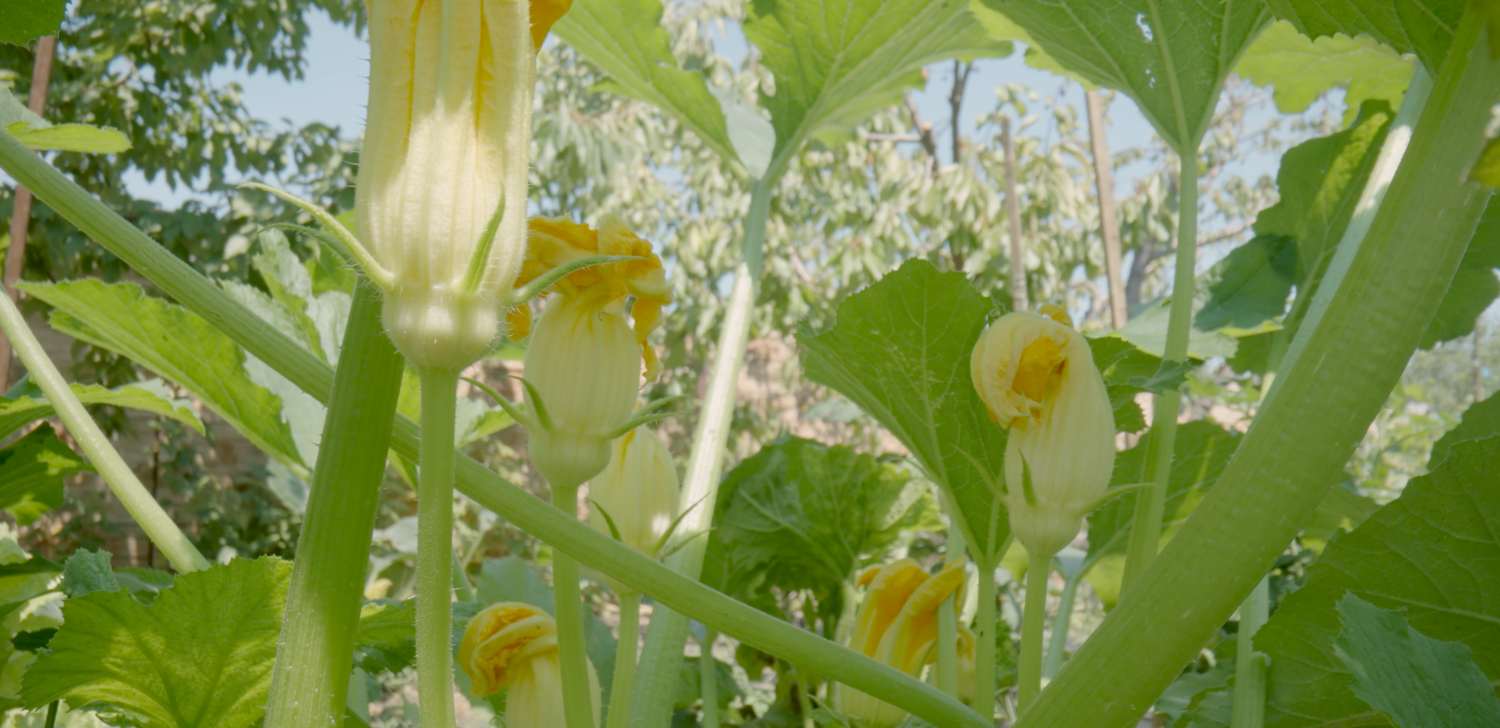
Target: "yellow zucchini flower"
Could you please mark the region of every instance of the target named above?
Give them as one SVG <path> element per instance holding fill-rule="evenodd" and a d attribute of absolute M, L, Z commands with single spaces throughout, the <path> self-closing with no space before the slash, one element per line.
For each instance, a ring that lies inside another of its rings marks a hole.
<path fill-rule="evenodd" d="M 470 678 L 475 695 L 485 696 L 507 689 L 505 725 L 530 728 L 564 728 L 562 682 L 557 643 L 556 626 L 552 617 L 538 607 L 518 602 L 504 602 L 490 606 L 473 617 L 467 625 L 459 647 L 458 664 Z M 594 724 L 598 725 L 599 689 L 597 676 L 591 663 L 588 667 L 588 679 L 595 709 Z"/>
<path fill-rule="evenodd" d="M 861 572 L 857 580 L 859 585 L 868 587 L 847 641 L 849 648 L 915 677 L 932 658 L 937 638 L 938 609 L 964 582 L 965 574 L 962 562 L 947 565 L 936 574 L 929 574 L 913 561 L 905 559 L 888 565 L 871 567 Z M 835 684 L 832 695 L 833 708 L 856 721 L 856 725 L 880 728 L 897 725 L 906 715 L 905 711 L 869 695 L 841 684 Z"/>
<path fill-rule="evenodd" d="M 597 531 L 609 535 L 611 522 L 624 545 L 649 556 L 655 556 L 657 547 L 675 518 L 678 504 L 679 480 L 675 464 L 666 443 L 650 428 L 641 426 L 614 441 L 610 462 L 604 470 L 590 482 L 589 497 L 599 507 L 590 509 L 589 523 Z"/>
<path fill-rule="evenodd" d="M 1087 512 L 1107 490 L 1115 456 L 1113 411 L 1102 379 L 1085 338 L 1073 328 L 1065 313 L 1049 306 L 1043 313 L 1011 312 L 991 323 L 979 338 L 970 360 L 973 384 L 995 421 L 1010 429 L 1005 456 L 1005 496 L 1012 531 L 1031 555 L 1051 556 L 1075 537 Z"/>
<path fill-rule="evenodd" d="M 532 410 L 547 414 L 542 426 L 531 429 L 530 453 L 533 463 L 550 482 L 576 485 L 597 475 L 610 460 L 609 444 L 627 426 L 636 401 L 644 362 L 648 377 L 656 371 L 656 357 L 647 340 L 670 296 L 660 258 L 653 254 L 650 245 L 612 217 L 596 229 L 569 221 L 539 218 L 530 222 L 530 246 L 518 280 L 524 284 L 568 262 L 601 255 L 628 256 L 639 258 L 580 269 L 559 280 L 532 333 L 525 357 L 525 377 L 541 400 L 541 407 L 532 401 Z M 530 328 L 525 306 L 511 316 L 516 331 Z"/>

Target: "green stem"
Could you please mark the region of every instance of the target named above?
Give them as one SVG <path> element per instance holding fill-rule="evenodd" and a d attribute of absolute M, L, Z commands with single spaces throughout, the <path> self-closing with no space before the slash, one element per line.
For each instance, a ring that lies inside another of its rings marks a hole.
<path fill-rule="evenodd" d="M 48 707 L 45 719 L 44 728 L 54 728 L 56 723 L 60 707 L 60 700 L 53 700 Z"/>
<path fill-rule="evenodd" d="M 1042 676 L 1049 679 L 1056 675 L 1062 664 L 1071 627 L 1071 620 L 1082 571 L 1080 570 L 1068 575 L 1061 593 L 1057 611 L 1054 617 L 1051 637 L 1043 664 Z"/>
<path fill-rule="evenodd" d="M 1484 145 L 1492 106 L 1500 97 L 1500 60 L 1489 56 L 1476 6 L 1469 5 L 1399 167 L 1366 236 L 1339 249 L 1262 408 L 1214 486 L 1132 590 L 1134 596 L 1115 608 L 1021 721 L 1025 728 L 1064 725 L 1116 726 L 1133 724 L 1247 595 L 1324 498 L 1399 377 L 1450 284 L 1492 194 L 1467 176 Z M 1171 629 L 1161 629 L 1162 615 L 1171 615 Z"/>
<path fill-rule="evenodd" d="M 11 343 L 15 354 L 51 403 L 69 433 L 116 497 L 154 545 L 177 571 L 184 573 L 208 568 L 209 563 L 150 494 L 90 416 L 65 379 L 48 357 L 11 298 L 0 292 L 0 328 Z"/>
<path fill-rule="evenodd" d="M 554 614 L 557 627 L 557 637 L 563 684 L 563 711 L 567 728 L 593 728 L 593 698 L 587 678 L 588 665 L 585 647 L 582 600 L 578 562 L 571 556 L 560 550 L 553 550 L 553 567 Z M 576 521 L 578 484 L 552 483 L 552 505 L 560 512 Z"/>
<path fill-rule="evenodd" d="M 466 560 L 461 560 L 455 552 L 452 561 L 452 586 L 456 593 L 458 600 L 462 602 L 471 602 L 475 600 L 475 592 L 465 572 L 465 566 Z"/>
<path fill-rule="evenodd" d="M 1179 390 L 1156 394 L 1153 403 L 1152 427 L 1148 441 L 1145 480 L 1150 485 L 1138 495 L 1131 529 L 1122 587 L 1123 594 L 1156 556 L 1163 523 L 1167 485 L 1170 476 L 1181 397 Z M 1177 248 L 1167 336 L 1163 356 L 1164 363 L 1186 361 L 1191 328 L 1196 276 L 1198 169 L 1196 153 L 1178 150 L 1179 182 Z"/>
<path fill-rule="evenodd" d="M 799 668 L 794 668 L 796 675 L 796 687 L 798 695 L 799 710 L 801 714 L 801 720 L 803 728 L 814 728 L 815 724 L 809 682 L 805 677 L 804 672 Z"/>
<path fill-rule="evenodd" d="M 624 584 L 656 599 L 665 609 L 675 610 L 757 649 L 824 674 L 837 674 L 845 684 L 868 694 L 888 695 L 892 704 L 940 726 L 990 728 L 990 724 L 947 695 L 896 670 L 737 601 L 636 552 L 570 518 L 468 457 L 458 458 L 458 488 L 463 493 L 549 545 L 566 552 Z M 228 297 L 220 288 L 166 250 L 0 129 L 0 166 L 40 199 L 174 299 L 207 320 L 304 391 L 326 403 L 332 390 L 333 372 L 325 363 Z M 419 432 L 411 421 L 397 417 L 391 448 L 407 459 L 418 455 Z M 633 712 L 639 714 L 641 689 Z"/>
<path fill-rule="evenodd" d="M 995 640 L 998 623 L 995 572 L 995 566 L 992 562 L 978 565 L 977 583 L 978 601 L 976 613 L 976 661 L 975 690 L 972 699 L 972 708 L 988 725 L 993 723 L 995 696 L 996 670 L 996 653 Z"/>
<path fill-rule="evenodd" d="M 360 285 L 355 292 L 308 500 L 299 537 L 265 719 L 266 728 L 336 727 L 344 716 L 355 640 L 368 563 L 372 533 L 404 362 L 382 331 L 379 293 L 370 285 Z"/>
<path fill-rule="evenodd" d="M 956 594 L 949 597 L 939 609 L 937 656 L 937 685 L 946 693 L 956 697 L 960 695 L 960 686 L 957 649 L 958 645 L 958 632 L 957 628 L 959 603 Z M 950 564 L 962 561 L 967 553 L 963 533 L 958 521 L 959 516 L 952 507 L 951 500 L 945 496 L 941 499 L 945 510 L 949 515 L 949 523 L 945 553 L 945 563 Z"/>
<path fill-rule="evenodd" d="M 450 728 L 454 725 L 451 641 L 452 637 L 453 495 L 455 453 L 454 438 L 458 372 L 444 370 L 420 370 L 422 432 L 419 460 L 418 508 L 418 544 L 416 564 L 416 657 L 419 698 L 423 727 Z"/>
<path fill-rule="evenodd" d="M 617 648 L 607 720 L 607 728 L 625 728 L 629 720 L 629 709 L 633 694 L 637 657 L 641 595 L 633 590 L 623 590 L 619 595 L 620 617 Z"/>
<path fill-rule="evenodd" d="M 1261 728 L 1264 722 L 1266 691 L 1266 655 L 1254 651 L 1253 636 L 1267 621 L 1269 614 L 1269 580 L 1264 576 L 1241 606 L 1237 637 L 1236 665 L 1233 700 L 1231 728 Z"/>
<path fill-rule="evenodd" d="M 711 529 L 723 459 L 732 419 L 739 371 L 748 340 L 759 272 L 758 268 L 769 212 L 770 192 L 775 176 L 758 181 L 753 187 L 743 246 L 745 262 L 738 265 L 708 382 L 679 501 L 680 510 L 692 509 L 679 526 L 678 534 L 690 539 L 667 563 L 673 570 L 689 579 L 699 578 L 708 537 L 693 538 Z M 648 728 L 669 724 L 688 630 L 688 618 L 674 610 L 655 609 L 642 658 L 632 724 Z"/>
<path fill-rule="evenodd" d="M 702 728 L 719 728 L 720 724 L 718 712 L 718 678 L 713 651 L 713 646 L 719 634 L 711 629 L 706 629 L 701 644 L 699 662 L 700 691 L 702 704 Z"/>
<path fill-rule="evenodd" d="M 1022 623 L 1022 636 L 1018 672 L 1019 693 L 1018 712 L 1022 716 L 1041 692 L 1043 631 L 1046 620 L 1046 599 L 1052 559 L 1050 555 L 1030 555 L 1026 580 L 1026 592 Z"/>

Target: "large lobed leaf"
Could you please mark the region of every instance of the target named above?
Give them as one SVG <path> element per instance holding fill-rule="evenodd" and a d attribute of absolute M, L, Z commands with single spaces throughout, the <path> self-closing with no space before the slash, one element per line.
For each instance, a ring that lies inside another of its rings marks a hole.
<path fill-rule="evenodd" d="M 1267 0 L 1267 4 L 1277 16 L 1290 22 L 1305 35 L 1315 38 L 1337 34 L 1352 36 L 1366 34 L 1403 53 L 1415 53 L 1432 74 L 1436 74 L 1452 40 L 1467 0 Z"/>
<path fill-rule="evenodd" d="M 172 398 L 161 381 L 152 380 L 111 389 L 89 384 L 71 384 L 71 390 L 80 402 L 86 405 L 104 405 L 131 409 L 173 419 L 191 428 L 200 434 L 204 434 L 204 426 L 189 404 Z M 53 416 L 55 408 L 34 386 L 29 385 L 18 392 L 13 389 L 10 397 L 0 397 L 0 439 L 5 437 L 32 422 Z"/>
<path fill-rule="evenodd" d="M 1393 107 L 1398 105 L 1412 77 L 1416 61 L 1365 35 L 1352 37 L 1340 34 L 1312 39 L 1302 34 L 1289 22 L 1278 20 L 1270 25 L 1248 48 L 1235 69 L 1236 73 L 1259 85 L 1272 87 L 1276 108 L 1283 113 L 1300 113 L 1329 91 L 1338 88 L 1344 89 L 1345 123 L 1352 122 L 1365 101 L 1381 100 Z"/>
<path fill-rule="evenodd" d="M 929 478 L 945 489 L 957 508 L 960 524 L 978 561 L 999 558 L 996 552 L 1009 534 L 1008 520 L 996 496 L 1003 470 L 1005 432 L 991 420 L 970 381 L 970 357 L 974 345 L 997 306 L 975 290 L 962 273 L 940 272 L 927 261 L 913 260 L 839 304 L 835 325 L 822 333 L 804 329 L 799 335 L 802 362 L 808 378 L 839 391 L 876 419 L 910 450 Z"/>
<path fill-rule="evenodd" d="M 175 304 L 148 296 L 138 285 L 125 283 L 110 284 L 95 280 L 80 280 L 48 284 L 23 282 L 20 286 L 26 293 L 54 307 L 50 322 L 57 331 L 125 356 L 188 389 L 264 452 L 289 464 L 303 465 L 290 429 L 282 414 L 282 401 L 252 380 L 246 370 L 246 355 L 238 345 L 199 316 Z"/>
<path fill-rule="evenodd" d="M 883 557 L 887 549 L 922 515 L 921 496 L 925 487 L 900 467 L 846 447 L 830 447 L 810 440 L 789 437 L 773 442 L 735 467 L 721 482 L 707 562 L 718 566 L 709 572 L 724 579 L 719 587 L 752 603 L 762 603 L 755 593 L 774 589 L 781 592 L 809 589 L 817 596 L 820 608 L 838 614 L 842 586 L 860 566 Z"/>
<path fill-rule="evenodd" d="M 1309 569 L 1305 587 L 1287 598 L 1254 640 L 1257 648 L 1271 658 L 1268 688 L 1267 726 L 1283 727 L 1337 724 L 1357 716 L 1374 717 L 1369 707 L 1353 692 L 1351 671 L 1335 651 L 1340 625 L 1335 604 L 1348 592 L 1379 606 L 1403 610 L 1412 627 L 1430 637 L 1464 643 L 1472 650 L 1480 669 L 1493 681 L 1500 677 L 1500 476 L 1493 468 L 1500 459 L 1500 432 L 1488 438 L 1461 442 L 1429 475 L 1411 481 L 1400 498 L 1379 510 L 1358 528 L 1329 544 L 1321 559 Z"/>
<path fill-rule="evenodd" d="M 731 142 L 723 109 L 710 91 L 702 74 L 682 69 L 673 57 L 669 35 L 660 24 L 663 9 L 659 0 L 576 0 L 553 29 L 561 38 L 610 77 L 607 89 L 651 104 L 670 114 L 728 162 L 738 162 L 739 158 Z"/>
<path fill-rule="evenodd" d="M 743 29 L 762 54 L 762 63 L 775 75 L 775 93 L 762 96 L 763 104 L 769 109 L 776 136 L 774 158 L 783 161 L 807 140 L 840 136 L 877 111 L 893 104 L 904 91 L 921 83 L 921 67 L 943 59 L 1007 54 L 1011 44 L 994 40 L 975 19 L 966 0 L 752 0 Z"/>
<path fill-rule="evenodd" d="M 236 561 L 201 572 L 181 575 L 148 606 L 125 591 L 98 591 L 66 601 L 63 626 L 51 640 L 49 653 L 42 655 L 24 677 L 22 696 L 27 705 L 38 709 L 55 700 L 121 712 L 144 724 L 164 728 L 247 728 L 257 724 L 264 712 L 291 565 L 286 561 L 266 558 Z"/>
<path fill-rule="evenodd" d="M 1205 0 L 1198 2 L 1162 2 L 1158 0 L 982 0 L 1021 26 L 1051 58 L 1092 82 L 1122 91 L 1132 97 L 1163 138 L 1185 155 L 1192 156 L 1210 123 L 1222 83 L 1243 51 L 1271 17 L 1264 3 Z"/>

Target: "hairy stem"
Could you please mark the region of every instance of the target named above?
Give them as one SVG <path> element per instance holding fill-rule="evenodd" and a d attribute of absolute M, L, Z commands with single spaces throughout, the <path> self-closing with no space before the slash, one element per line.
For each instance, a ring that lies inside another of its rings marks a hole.
<path fill-rule="evenodd" d="M 1432 303 L 1445 295 L 1492 194 L 1467 176 L 1484 146 L 1491 107 L 1500 97 L 1500 58 L 1492 58 L 1482 37 L 1483 20 L 1472 4 L 1460 24 L 1404 157 L 1365 236 L 1339 247 L 1262 409 L 1216 483 L 1154 563 L 1140 577 L 1130 593 L 1067 664 L 1020 724 L 1026 728 L 1061 725 L 1120 726 L 1133 724 L 1252 589 L 1326 495 L 1403 370 L 1434 315 Z M 1171 630 L 1160 629 L 1161 615 L 1172 615 Z"/>
<path fill-rule="evenodd" d="M 607 720 L 607 728 L 624 728 L 629 723 L 629 708 L 633 694 L 637 657 L 641 595 L 633 590 L 624 590 L 619 595 L 620 617 L 617 648 Z"/>
<path fill-rule="evenodd" d="M 343 720 L 372 533 L 403 369 L 402 359 L 384 335 L 380 320 L 380 296 L 373 287 L 360 284 L 355 293 L 300 534 L 287 600 L 265 721 L 266 728 L 334 727 Z"/>
<path fill-rule="evenodd" d="M 556 620 L 559 659 L 562 667 L 564 714 L 567 728 L 593 728 L 593 700 L 587 678 L 588 665 L 585 644 L 579 566 L 577 560 L 562 551 L 554 550 L 553 557 L 554 615 Z M 552 503 L 557 510 L 577 521 L 577 495 L 580 484 L 552 483 Z"/>
<path fill-rule="evenodd" d="M 423 727 L 450 728 L 454 725 L 452 659 L 451 649 L 453 584 L 452 575 L 453 490 L 455 454 L 454 443 L 457 373 L 445 370 L 421 370 L 420 374 L 422 434 L 419 461 L 418 510 L 418 549 L 416 563 L 416 638 L 419 699 Z"/>
<path fill-rule="evenodd" d="M 1041 691 L 1042 664 L 1042 647 L 1046 617 L 1046 603 L 1048 580 L 1050 575 L 1052 555 L 1030 555 L 1026 579 L 1026 592 L 1022 623 L 1022 637 L 1018 671 L 1018 713 L 1023 715 Z"/>
<path fill-rule="evenodd" d="M 996 675 L 995 668 L 996 653 L 995 642 L 997 623 L 997 609 L 995 567 L 993 563 L 979 564 L 977 583 L 978 601 L 976 613 L 976 684 L 971 708 L 989 724 L 993 723 Z"/>
<path fill-rule="evenodd" d="M 0 295 L 0 328 L 11 343 L 14 352 L 43 392 L 84 454 L 132 518 L 177 571 L 184 573 L 208 568 L 209 563 L 155 500 L 92 419 L 65 379 L 48 357 L 13 301 L 7 295 Z"/>
<path fill-rule="evenodd" d="M 1181 394 L 1176 390 L 1155 395 L 1153 406 L 1152 425 L 1146 458 L 1148 487 L 1138 495 L 1131 529 L 1122 589 L 1123 595 L 1156 556 L 1161 533 L 1167 487 L 1174 449 Z M 1179 150 L 1179 183 L 1177 248 L 1167 336 L 1163 358 L 1164 363 L 1186 361 L 1191 326 L 1196 277 L 1198 170 L 1196 155 Z"/>

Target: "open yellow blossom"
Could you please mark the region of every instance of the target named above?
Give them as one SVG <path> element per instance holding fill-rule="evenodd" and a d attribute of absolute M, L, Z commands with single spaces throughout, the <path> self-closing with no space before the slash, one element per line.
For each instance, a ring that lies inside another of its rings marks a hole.
<path fill-rule="evenodd" d="M 659 320 L 662 306 L 671 300 L 661 263 L 647 243 L 633 234 L 619 220 L 609 219 L 598 229 L 562 220 L 536 219 L 531 222 L 530 246 L 519 279 L 523 284 L 567 263 L 600 255 L 634 256 L 640 259 L 614 262 L 577 270 L 558 281 L 530 337 L 525 358 L 525 375 L 542 405 L 532 402 L 533 410 L 546 413 L 546 419 L 530 431 L 530 455 L 534 465 L 552 484 L 577 485 L 601 472 L 610 459 L 610 443 L 628 425 L 639 390 L 643 360 L 649 375 L 654 373 L 656 358 L 646 339 Z M 528 328 L 525 315 L 512 317 L 516 329 Z M 627 323 L 627 301 L 635 326 Z"/>
<path fill-rule="evenodd" d="M 556 626 L 552 617 L 538 607 L 518 602 L 504 602 L 490 606 L 473 617 L 466 627 L 458 652 L 458 664 L 470 678 L 475 695 L 486 696 L 507 688 L 505 725 L 533 728 L 564 728 L 562 680 L 558 654 Z M 599 683 L 591 663 L 588 667 L 588 679 L 595 709 L 594 724 L 598 725 Z"/>
<path fill-rule="evenodd" d="M 868 568 L 858 576 L 858 584 L 868 587 L 847 641 L 850 648 L 914 677 L 932 658 L 937 640 L 939 607 L 962 586 L 965 578 L 963 563 L 949 564 L 936 574 L 929 574 L 913 561 L 905 559 L 887 565 Z M 857 725 L 881 728 L 898 724 L 906 715 L 905 711 L 869 695 L 841 684 L 836 684 L 832 695 L 833 707 L 841 713 L 855 720 Z"/>
<path fill-rule="evenodd" d="M 995 421 L 1010 428 L 1005 457 L 1005 496 L 1012 531 L 1031 555 L 1053 555 L 1075 537 L 1088 510 L 1100 499 L 1109 484 L 1115 451 L 1113 410 L 1086 339 L 1073 328 L 1064 313 L 1053 308 L 1044 315 L 1022 312 L 1008 313 L 987 326 L 972 352 L 971 369 L 973 384 Z"/>
<path fill-rule="evenodd" d="M 534 49 L 570 3 L 562 0 L 367 0 L 371 48 L 370 89 L 356 191 L 355 217 L 358 236 L 377 267 L 385 271 L 384 323 L 398 349 L 416 366 L 458 370 L 482 355 L 499 334 L 502 303 L 519 271 L 526 246 L 527 181 Z"/>

